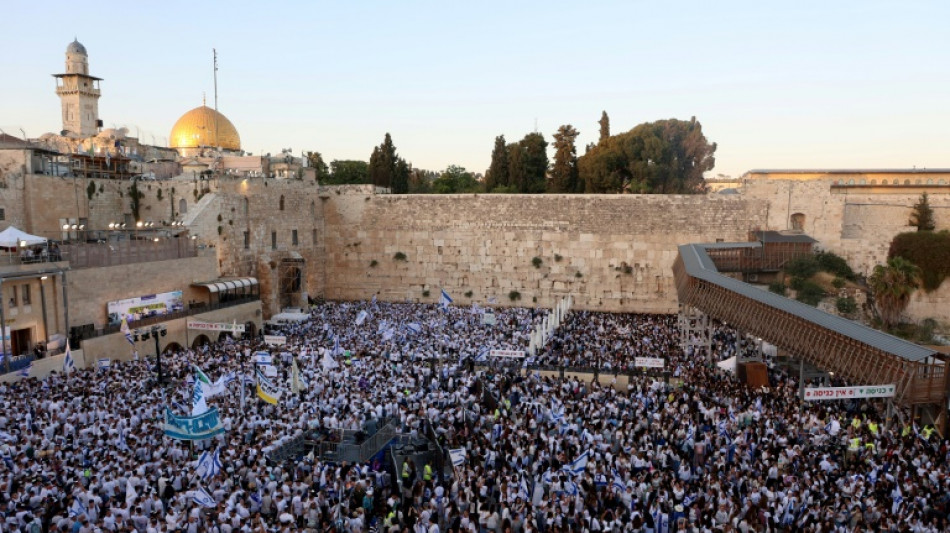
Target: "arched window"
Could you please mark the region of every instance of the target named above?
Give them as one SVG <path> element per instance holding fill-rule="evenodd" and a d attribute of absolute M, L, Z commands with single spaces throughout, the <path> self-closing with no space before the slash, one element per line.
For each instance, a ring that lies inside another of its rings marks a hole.
<path fill-rule="evenodd" d="M 187 212 L 187 203 L 185 199 L 181 198 L 179 201 L 179 213 L 180 215 L 188 213 Z"/>
<path fill-rule="evenodd" d="M 855 181 L 853 178 L 849 180 L 848 185 L 855 185 Z"/>
<path fill-rule="evenodd" d="M 791 229 L 795 231 L 804 231 L 806 216 L 802 213 L 796 213 L 791 215 L 790 221 L 791 223 Z"/>
<path fill-rule="evenodd" d="M 279 201 L 279 210 L 283 211 L 284 209 L 285 211 L 285 197 L 282 195 L 281 194 Z"/>
<path fill-rule="evenodd" d="M 248 216 L 249 214 L 249 199 L 245 197 L 243 200 L 243 208 L 244 216 Z"/>
<path fill-rule="evenodd" d="M 904 185 L 911 185 L 911 180 L 909 179 L 905 179 Z"/>
<path fill-rule="evenodd" d="M 315 202 L 313 201 L 311 201 L 310 207 L 310 211 L 311 217 L 315 217 Z"/>
<path fill-rule="evenodd" d="M 874 179 L 873 178 L 870 182 L 871 185 L 876 185 L 876 180 Z"/>

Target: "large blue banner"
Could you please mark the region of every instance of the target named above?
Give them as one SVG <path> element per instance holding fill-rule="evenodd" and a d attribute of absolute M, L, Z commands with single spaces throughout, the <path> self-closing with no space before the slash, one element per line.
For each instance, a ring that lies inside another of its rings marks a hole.
<path fill-rule="evenodd" d="M 164 431 L 166 436 L 181 440 L 204 440 L 223 433 L 224 429 L 219 419 L 218 410 L 215 406 L 201 415 L 193 417 L 183 417 L 175 415 L 170 409 L 166 407 L 166 413 Z"/>

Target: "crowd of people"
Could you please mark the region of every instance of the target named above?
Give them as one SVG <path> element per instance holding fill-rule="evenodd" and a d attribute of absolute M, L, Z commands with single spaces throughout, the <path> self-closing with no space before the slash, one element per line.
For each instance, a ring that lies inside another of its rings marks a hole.
<path fill-rule="evenodd" d="M 574 312 L 532 362 L 542 365 L 597 368 L 600 379 L 543 377 L 537 370 L 499 371 L 479 365 L 485 349 L 524 350 L 545 310 L 495 309 L 495 325 L 485 324 L 482 309 L 374 302 L 316 304 L 306 322 L 279 327 L 288 344 L 271 348 L 254 339 L 221 342 L 162 358 L 169 385 L 156 383 L 153 361 L 143 360 L 0 385 L 0 511 L 0 532 L 167 532 L 378 531 L 503 533 L 608 532 L 893 531 L 933 532 L 950 530 L 950 449 L 933 429 L 907 420 L 885 420 L 879 401 L 798 403 L 796 380 L 774 368 L 768 387 L 752 390 L 699 355 L 681 351 L 674 319 L 663 316 Z M 413 464 L 349 463 L 306 452 L 279 462 L 273 453 L 300 436 L 366 429 L 368 421 L 396 420 L 400 434 L 416 438 L 434 432 L 441 448 L 463 458 L 443 470 Z M 209 377 L 237 376 L 225 392 L 206 400 L 219 411 L 224 433 L 206 441 L 184 442 L 166 437 L 163 426 L 166 407 L 183 416 L 190 414 L 197 366 Z M 282 392 L 276 406 L 256 398 L 249 353 L 270 348 Z M 675 378 L 672 386 L 659 374 L 632 367 L 632 357 L 663 357 Z M 713 345 L 718 357 L 734 351 L 735 336 L 722 334 Z M 199 465 L 205 452 L 219 456 L 220 469 L 211 475 Z M 287 385 L 296 366 L 305 385 L 295 394 Z M 630 385 L 620 388 L 609 375 L 624 371 Z"/>

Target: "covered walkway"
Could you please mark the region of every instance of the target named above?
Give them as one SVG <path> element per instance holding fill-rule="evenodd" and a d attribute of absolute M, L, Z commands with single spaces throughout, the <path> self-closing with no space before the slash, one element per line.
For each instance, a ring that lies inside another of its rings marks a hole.
<path fill-rule="evenodd" d="M 794 357 L 859 385 L 896 384 L 895 402 L 904 406 L 933 405 L 940 414 L 946 411 L 948 386 L 945 358 L 939 353 L 840 317 L 823 312 L 813 307 L 752 286 L 723 274 L 713 256 L 728 256 L 732 247 L 740 254 L 749 243 L 682 244 L 673 268 L 680 306 L 694 308 L 709 316 L 761 338 Z"/>

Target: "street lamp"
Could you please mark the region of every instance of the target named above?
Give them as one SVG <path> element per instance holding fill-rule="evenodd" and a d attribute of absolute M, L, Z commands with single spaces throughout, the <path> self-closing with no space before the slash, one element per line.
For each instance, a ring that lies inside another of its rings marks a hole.
<path fill-rule="evenodd" d="M 135 330 L 133 335 L 135 341 L 142 340 L 147 340 L 151 337 L 154 338 L 156 355 L 157 378 L 159 384 L 164 384 L 164 377 L 161 357 L 161 353 L 159 340 L 159 336 L 164 337 L 167 333 L 167 327 L 163 324 L 158 324 L 145 329 Z"/>

